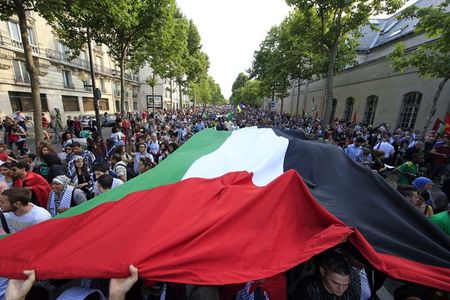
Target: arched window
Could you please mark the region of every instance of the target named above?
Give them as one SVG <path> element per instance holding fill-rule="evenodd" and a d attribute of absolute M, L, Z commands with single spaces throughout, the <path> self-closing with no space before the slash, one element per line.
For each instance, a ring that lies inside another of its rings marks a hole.
<path fill-rule="evenodd" d="M 351 98 L 347 98 L 346 103 L 345 109 L 344 112 L 344 119 L 346 122 L 350 122 L 351 120 L 353 110 L 354 102 L 354 98 L 350 97 Z"/>
<path fill-rule="evenodd" d="M 422 94 L 418 92 L 411 92 L 404 95 L 403 102 L 403 106 L 399 118 L 399 127 L 404 128 L 414 128 L 415 123 L 419 109 L 422 97 Z"/>
<path fill-rule="evenodd" d="M 378 97 L 374 95 L 372 95 L 367 98 L 367 100 L 366 107 L 364 115 L 364 122 L 369 124 L 373 124 L 374 119 L 376 111 L 378 101 Z"/>
<path fill-rule="evenodd" d="M 338 99 L 334 98 L 332 100 L 332 107 L 330 117 L 329 123 L 332 123 L 334 121 L 335 115 L 337 104 L 337 100 Z"/>

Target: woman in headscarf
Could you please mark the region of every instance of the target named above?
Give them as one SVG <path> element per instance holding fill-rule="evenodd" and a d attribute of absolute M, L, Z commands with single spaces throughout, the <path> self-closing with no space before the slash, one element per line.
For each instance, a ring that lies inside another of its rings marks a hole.
<path fill-rule="evenodd" d="M 71 184 L 77 188 L 82 190 L 85 194 L 87 199 L 92 199 L 94 195 L 93 192 L 93 184 L 94 186 L 93 174 L 89 174 L 85 164 L 82 156 L 76 156 L 72 159 L 74 160 L 75 170 L 74 174 L 71 175 Z"/>
<path fill-rule="evenodd" d="M 50 213 L 52 217 L 69 209 L 70 208 L 86 201 L 86 197 L 83 191 L 74 187 L 69 184 L 71 179 L 64 175 L 61 175 L 54 178 L 51 185 L 53 190 L 50 192 L 48 204 L 47 209 Z"/>

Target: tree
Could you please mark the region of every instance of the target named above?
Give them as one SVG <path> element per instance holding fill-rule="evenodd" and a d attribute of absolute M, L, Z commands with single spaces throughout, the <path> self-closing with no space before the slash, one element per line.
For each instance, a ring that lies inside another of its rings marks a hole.
<path fill-rule="evenodd" d="M 158 36 L 165 27 L 165 23 L 169 20 L 175 7 L 174 0 L 143 0 L 139 1 L 127 0 L 95 0 L 91 1 L 75 0 L 47 0 L 46 2 L 53 6 L 58 5 L 65 8 L 64 14 L 60 11 L 47 11 L 44 15 L 57 33 L 59 37 L 76 55 L 87 41 L 87 29 L 89 29 L 93 40 L 99 45 L 103 44 L 108 47 L 109 55 L 119 64 L 121 88 L 121 114 L 125 117 L 125 88 L 124 84 L 125 72 L 130 65 L 135 52 L 140 52 L 146 44 L 155 42 L 154 37 Z"/>
<path fill-rule="evenodd" d="M 235 105 L 239 104 L 240 100 L 241 102 L 240 89 L 244 86 L 247 81 L 249 81 L 249 76 L 246 74 L 242 72 L 240 73 L 239 73 L 232 86 L 232 94 L 230 98 L 230 102 Z"/>
<path fill-rule="evenodd" d="M 32 98 L 33 114 L 35 130 L 35 138 L 36 148 L 38 148 L 38 144 L 44 139 L 42 124 L 42 106 L 40 96 L 40 89 L 38 73 L 33 57 L 32 48 L 29 40 L 27 19 L 26 14 L 27 11 L 34 11 L 39 12 L 43 3 L 42 1 L 25 0 L 0 0 L 0 12 L 1 10 L 0 19 L 3 20 L 8 20 L 12 15 L 17 15 L 19 21 L 19 25 L 22 45 L 24 50 L 24 54 L 26 65 L 26 69 L 29 75 Z M 55 7 L 49 7 L 53 9 Z"/>
<path fill-rule="evenodd" d="M 289 79 L 289 73 L 287 63 L 288 63 L 286 54 L 280 46 L 280 38 L 281 26 L 273 26 L 260 46 L 260 49 L 255 52 L 251 72 L 251 78 L 255 78 L 261 81 L 262 90 L 265 96 L 271 96 L 273 102 L 277 96 L 281 101 L 281 114 L 283 111 L 284 99 L 288 94 L 287 90 L 290 84 Z"/>
<path fill-rule="evenodd" d="M 261 84 L 261 82 L 257 80 L 250 80 L 244 83 L 246 84 L 241 88 L 240 87 L 241 102 L 244 104 L 256 107 L 260 106 L 262 104 L 263 94 Z"/>
<path fill-rule="evenodd" d="M 370 16 L 385 13 L 391 13 L 397 10 L 404 4 L 404 0 L 340 0 L 336 1 L 324 0 L 285 0 L 288 4 L 307 14 L 317 14 L 320 20 L 319 32 L 313 36 L 328 55 L 328 65 L 324 96 L 324 109 L 322 121 L 325 124 L 330 118 L 333 95 L 333 77 L 336 72 L 336 61 L 338 54 L 339 46 L 347 43 L 358 36 L 361 27 L 367 24 Z M 353 41 L 350 45 L 356 45 Z M 304 29 L 309 31 L 310 27 Z"/>
<path fill-rule="evenodd" d="M 404 43 L 398 43 L 395 49 L 389 58 L 393 60 L 393 68 L 397 71 L 403 71 L 408 67 L 412 66 L 417 68 L 421 76 L 431 78 L 438 78 L 442 79 L 434 95 L 429 115 L 427 117 L 423 130 L 424 134 L 426 133 L 436 112 L 437 103 L 444 87 L 450 78 L 450 14 L 448 9 L 450 1 L 448 0 L 436 7 L 429 7 L 419 8 L 416 6 L 410 6 L 403 11 L 399 18 L 415 18 L 419 19 L 415 29 L 416 32 L 425 34 L 430 40 L 430 41 L 419 46 L 415 51 L 408 53 Z"/>

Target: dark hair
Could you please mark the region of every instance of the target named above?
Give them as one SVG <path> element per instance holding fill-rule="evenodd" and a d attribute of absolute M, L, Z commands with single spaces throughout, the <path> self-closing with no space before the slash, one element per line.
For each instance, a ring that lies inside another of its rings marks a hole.
<path fill-rule="evenodd" d="M 22 161 L 15 162 L 11 164 L 11 168 L 24 169 L 28 172 L 30 168 L 28 163 L 26 161 L 20 160 Z"/>
<path fill-rule="evenodd" d="M 343 276 L 351 275 L 350 274 L 350 265 L 343 254 L 332 250 L 329 251 L 325 252 L 322 258 L 321 266 L 332 272 L 337 273 Z"/>
<path fill-rule="evenodd" d="M 17 187 L 17 188 L 8 189 L 2 192 L 2 195 L 7 197 L 9 202 L 13 204 L 18 201 L 22 203 L 21 204 L 25 206 L 26 205 L 30 202 L 32 197 L 32 193 L 30 189 Z"/>
<path fill-rule="evenodd" d="M 405 197 L 409 198 L 413 196 L 415 192 L 417 192 L 413 186 L 409 185 L 398 185 L 397 187 L 397 191 L 402 195 Z"/>
<path fill-rule="evenodd" d="M 122 159 L 120 154 L 118 153 L 114 153 L 113 155 L 112 153 L 111 160 L 116 160 L 114 161 L 120 162 Z"/>
<path fill-rule="evenodd" d="M 44 155 L 42 158 L 45 163 L 49 166 L 56 165 L 62 165 L 61 159 L 60 159 L 58 155 L 53 153 L 51 153 Z"/>
<path fill-rule="evenodd" d="M 104 173 L 108 171 L 108 165 L 104 162 L 98 162 L 93 165 L 93 171 L 99 171 L 104 172 Z"/>
<path fill-rule="evenodd" d="M 191 291 L 188 296 L 188 300 L 219 300 L 220 298 L 219 293 L 217 287 L 209 286 L 195 286 Z"/>
<path fill-rule="evenodd" d="M 361 137 L 357 137 L 359 138 L 356 138 L 355 142 L 360 143 L 365 143 L 365 139 Z"/>
<path fill-rule="evenodd" d="M 81 147 L 81 144 L 79 142 L 75 141 L 73 142 L 69 145 L 67 145 L 73 148 L 74 147 Z"/>
<path fill-rule="evenodd" d="M 13 163 L 3 163 L 0 167 L 5 168 L 11 170 Z"/>
<path fill-rule="evenodd" d="M 153 164 L 150 158 L 146 157 L 141 157 L 140 160 L 147 169 L 150 169 L 153 165 Z"/>
<path fill-rule="evenodd" d="M 113 181 L 113 177 L 109 174 L 102 174 L 97 180 L 98 184 L 104 189 L 111 189 Z"/>

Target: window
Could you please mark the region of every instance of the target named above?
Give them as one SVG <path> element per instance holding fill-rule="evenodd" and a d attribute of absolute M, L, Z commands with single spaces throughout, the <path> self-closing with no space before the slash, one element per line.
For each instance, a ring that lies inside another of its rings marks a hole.
<path fill-rule="evenodd" d="M 138 102 L 133 102 L 133 108 L 134 110 L 138 110 Z"/>
<path fill-rule="evenodd" d="M 403 106 L 400 115 L 399 120 L 399 127 L 404 128 L 414 128 L 415 123 L 419 109 L 422 97 L 422 94 L 418 92 L 410 92 L 412 93 L 405 94 L 403 100 Z"/>
<path fill-rule="evenodd" d="M 364 116 L 364 122 L 368 124 L 373 124 L 374 119 L 376 111 L 378 101 L 378 97 L 374 95 L 372 95 L 367 98 L 367 102 L 365 111 Z"/>
<path fill-rule="evenodd" d="M 30 83 L 30 79 L 28 71 L 27 73 L 25 62 L 13 60 L 13 65 L 15 80 L 17 82 L 26 83 Z"/>
<path fill-rule="evenodd" d="M 120 102 L 120 101 L 115 101 L 115 109 L 118 113 L 119 112 L 121 111 Z"/>
<path fill-rule="evenodd" d="M 87 91 L 92 91 L 91 79 L 90 81 L 90 79 L 86 81 L 82 81 L 83 83 L 84 89 Z"/>
<path fill-rule="evenodd" d="M 19 92 L 10 92 L 12 91 L 8 92 L 10 100 L 12 111 L 32 112 L 33 110 L 32 98 L 32 94 L 31 93 Z M 46 94 L 40 94 L 40 96 L 42 111 L 47 112 L 49 111 L 46 96 Z"/>
<path fill-rule="evenodd" d="M 109 103 L 108 99 L 104 98 L 103 98 L 99 100 L 99 109 L 102 110 L 109 111 Z"/>
<path fill-rule="evenodd" d="M 57 48 L 60 53 L 64 54 L 68 52 L 69 52 L 69 48 L 61 42 L 59 40 L 57 43 Z"/>
<path fill-rule="evenodd" d="M 102 92 L 106 92 L 106 88 L 104 79 L 100 79 L 100 83 L 101 89 Z"/>
<path fill-rule="evenodd" d="M 62 97 L 63 107 L 64 111 L 80 111 L 80 108 L 78 98 L 77 96 L 69 96 L 63 95 Z"/>
<path fill-rule="evenodd" d="M 33 29 L 30 27 L 29 26 L 27 30 L 28 34 L 28 38 L 31 45 L 35 45 L 35 46 L 37 45 L 36 40 Z"/>
<path fill-rule="evenodd" d="M 82 97 L 83 103 L 83 108 L 85 112 L 88 111 L 94 111 L 94 101 L 92 97 Z"/>
<path fill-rule="evenodd" d="M 74 89 L 74 86 L 72 80 L 71 72 L 66 70 L 63 70 L 62 73 L 63 74 L 64 88 L 67 88 Z"/>
<path fill-rule="evenodd" d="M 344 112 L 344 119 L 346 122 L 350 122 L 353 110 L 354 102 L 354 98 L 350 97 L 351 98 L 347 98 L 346 103 L 345 109 Z"/>
<path fill-rule="evenodd" d="M 21 36 L 20 31 L 19 24 L 14 22 L 8 22 L 9 32 L 10 30 L 10 35 L 11 39 L 22 42 L 21 41 Z"/>
<path fill-rule="evenodd" d="M 128 111 L 126 112 L 130 111 L 129 106 L 129 102 L 127 101 L 125 101 L 125 111 Z"/>

